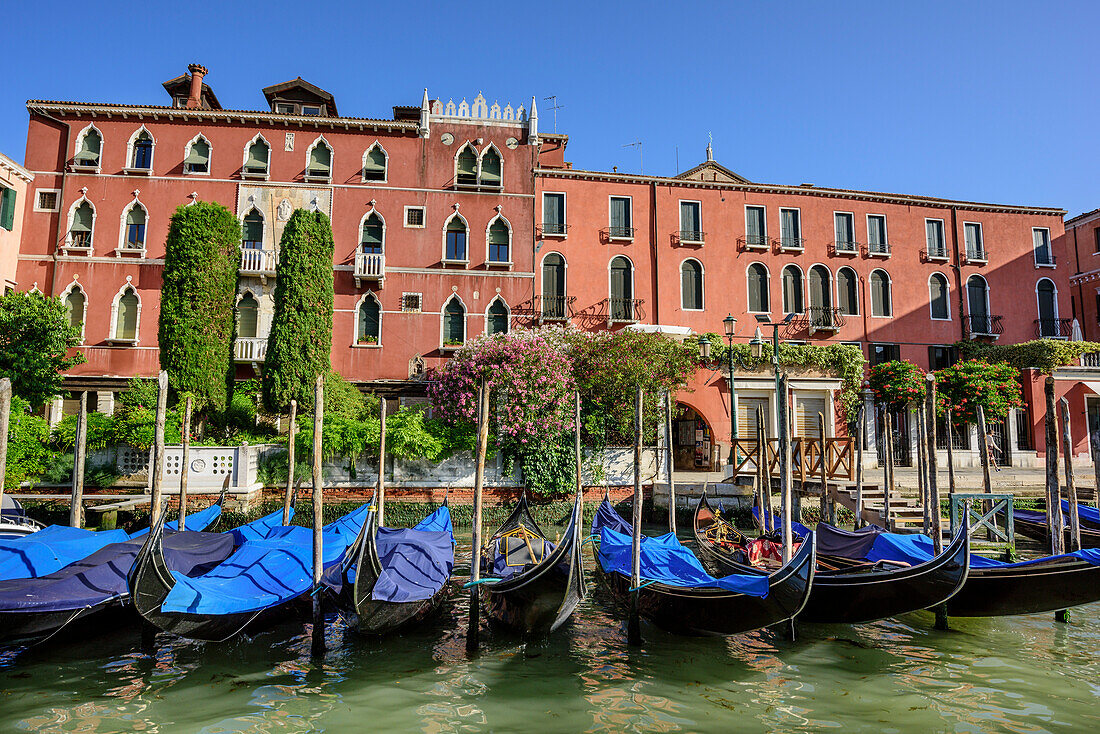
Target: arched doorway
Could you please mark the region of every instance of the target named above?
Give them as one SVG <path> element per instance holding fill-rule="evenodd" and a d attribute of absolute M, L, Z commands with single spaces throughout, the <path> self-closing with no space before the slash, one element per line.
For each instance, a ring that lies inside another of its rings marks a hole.
<path fill-rule="evenodd" d="M 692 407 L 678 402 L 673 412 L 672 432 L 673 466 L 675 471 L 699 471 L 708 472 L 714 470 L 714 434 L 704 417 Z"/>

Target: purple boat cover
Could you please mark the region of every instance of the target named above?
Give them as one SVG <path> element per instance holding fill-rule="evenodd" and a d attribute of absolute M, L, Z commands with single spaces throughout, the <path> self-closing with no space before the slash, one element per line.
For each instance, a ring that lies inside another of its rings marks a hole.
<path fill-rule="evenodd" d="M 143 544 L 144 539 L 134 539 L 108 545 L 92 554 L 53 573 L 37 578 L 0 581 L 0 611 L 41 612 L 75 611 L 128 595 L 127 576 Z M 165 559 L 172 570 L 184 574 L 200 572 L 228 558 L 233 549 L 233 539 L 229 534 L 188 531 L 180 532 L 164 531 Z"/>
<path fill-rule="evenodd" d="M 376 537 L 376 547 L 382 571 L 372 590 L 371 598 L 376 601 L 395 602 L 410 602 L 426 600 L 434 596 L 450 577 L 454 563 L 454 539 L 449 508 L 442 506 L 413 528 L 405 529 L 379 528 Z"/>
<path fill-rule="evenodd" d="M 53 573 L 112 544 L 122 543 L 130 537 L 124 530 L 95 531 L 58 525 L 51 525 L 28 535 L 18 538 L 0 540 L 0 581 L 38 577 Z"/>

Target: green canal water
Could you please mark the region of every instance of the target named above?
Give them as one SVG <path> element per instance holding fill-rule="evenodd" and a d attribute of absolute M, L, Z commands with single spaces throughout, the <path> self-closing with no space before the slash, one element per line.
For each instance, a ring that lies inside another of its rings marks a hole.
<path fill-rule="evenodd" d="M 216 645 L 159 636 L 154 654 L 142 653 L 136 629 L 107 631 L 33 649 L 0 652 L 0 732 L 430 732 L 514 732 L 725 731 L 1023 732 L 1100 731 L 1100 604 L 1074 609 L 1071 624 L 1056 624 L 1051 615 L 981 620 L 952 620 L 951 631 L 934 631 L 932 614 L 920 613 L 860 626 L 800 625 L 797 642 L 769 630 L 727 639 L 681 638 L 643 626 L 644 648 L 627 647 L 622 623 L 607 612 L 606 598 L 595 588 L 568 625 L 546 640 L 528 642 L 490 628 L 482 632 L 482 652 L 472 659 L 465 653 L 466 594 L 457 594 L 435 623 L 414 632 L 380 641 L 363 640 L 334 620 L 328 628 L 329 653 L 319 662 L 310 661 L 309 625 L 289 624 Z"/>

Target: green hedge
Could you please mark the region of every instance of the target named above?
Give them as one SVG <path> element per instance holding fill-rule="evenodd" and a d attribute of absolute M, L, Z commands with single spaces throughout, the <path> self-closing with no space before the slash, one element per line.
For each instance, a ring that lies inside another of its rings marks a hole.
<path fill-rule="evenodd" d="M 1035 368 L 1048 375 L 1059 367 L 1073 365 L 1081 355 L 1092 352 L 1100 352 L 1100 342 L 1080 342 L 1046 339 L 1038 339 L 1018 344 L 985 344 L 974 342 L 957 342 L 956 346 L 962 359 L 977 359 L 988 362 L 1005 362 L 1018 369 Z"/>

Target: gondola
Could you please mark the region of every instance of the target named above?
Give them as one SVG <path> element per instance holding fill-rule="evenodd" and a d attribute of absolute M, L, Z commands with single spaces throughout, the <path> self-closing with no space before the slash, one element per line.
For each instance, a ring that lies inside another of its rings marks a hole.
<path fill-rule="evenodd" d="M 328 586 L 334 592 L 338 608 L 358 632 L 368 635 L 381 635 L 420 623 L 433 615 L 447 596 L 449 579 L 454 565 L 454 537 L 450 511 L 446 499 L 441 506 L 412 528 L 400 529 L 377 526 L 377 512 L 369 511 L 363 529 L 338 570 L 342 582 L 335 588 Z"/>
<path fill-rule="evenodd" d="M 113 613 L 125 613 L 130 600 L 127 576 L 146 541 L 144 537 L 128 538 L 108 544 L 48 574 L 0 581 L 0 641 L 31 640 L 51 635 L 80 621 L 95 619 L 101 628 L 108 627 L 102 621 Z M 185 575 L 202 573 L 231 555 L 234 544 L 233 533 L 213 533 L 198 531 L 178 531 L 170 529 L 164 541 L 166 562 L 175 572 Z M 276 513 L 256 523 L 278 522 Z"/>
<path fill-rule="evenodd" d="M 671 534 L 659 537 L 643 537 L 640 546 L 641 583 L 637 589 L 631 589 L 631 527 L 604 498 L 593 521 L 592 532 L 598 539 L 595 549 L 597 576 L 621 606 L 628 606 L 632 594 L 637 594 L 638 614 L 668 632 L 696 636 L 729 636 L 767 627 L 796 617 L 808 601 L 814 581 L 815 538 L 813 532 L 802 542 L 790 561 L 772 574 L 732 574 L 718 579 L 707 573 L 696 556 Z"/>
<path fill-rule="evenodd" d="M 816 531 L 818 559 L 809 600 L 798 616 L 799 621 L 850 624 L 868 622 L 940 605 L 959 591 L 966 579 L 969 566 L 969 545 L 967 528 L 962 528 L 943 553 L 922 564 L 902 565 L 881 562 L 835 568 L 823 557 L 837 548 L 845 548 L 864 539 L 864 533 L 852 533 L 821 523 Z M 766 573 L 736 560 L 733 547 L 723 540 L 738 532 L 735 528 L 712 511 L 704 494 L 698 501 L 694 518 L 694 534 L 701 558 L 721 573 Z"/>
<path fill-rule="evenodd" d="M 312 567 L 313 534 L 311 529 L 298 526 L 274 527 L 265 537 L 248 539 L 226 559 L 205 573 L 189 577 L 173 572 L 166 560 L 162 530 L 158 526 L 150 535 L 129 577 L 129 585 L 136 609 L 145 620 L 158 629 L 188 638 L 219 641 L 232 637 L 248 627 L 258 628 L 303 613 L 313 584 Z M 323 527 L 323 562 L 326 567 L 341 561 L 360 531 L 369 509 L 368 504 Z"/>
<path fill-rule="evenodd" d="M 1100 549 L 1085 549 L 1077 552 L 1016 563 L 1005 563 L 972 553 L 967 578 L 961 589 L 945 603 L 948 616 L 976 617 L 1005 616 L 1055 611 L 1100 600 Z M 932 540 L 925 535 L 888 533 L 880 528 L 869 528 L 862 531 L 871 541 L 856 545 L 839 554 L 824 556 L 827 560 L 852 564 L 888 560 L 914 564 L 926 562 L 933 556 Z"/>
<path fill-rule="evenodd" d="M 1046 543 L 1050 542 L 1047 526 L 1047 513 L 1020 509 L 1013 509 L 1015 530 L 1026 537 Z M 1081 547 L 1086 548 L 1100 548 L 1100 519 L 1097 515 L 1097 509 L 1081 505 L 1079 509 Z M 1065 547 L 1070 547 L 1071 537 L 1068 502 L 1063 501 L 1064 523 L 1064 537 Z"/>
<path fill-rule="evenodd" d="M 550 541 L 531 516 L 525 494 L 521 496 L 514 510 L 481 550 L 480 559 L 482 580 L 480 598 L 490 620 L 528 635 L 543 635 L 554 631 L 567 621 L 587 592 L 583 575 L 582 544 L 582 496 L 578 493 L 564 533 L 557 543 Z"/>
<path fill-rule="evenodd" d="M 148 529 L 143 529 L 131 534 L 121 529 L 99 531 L 60 525 L 51 525 L 21 537 L 0 540 L 0 581 L 41 577 L 57 572 L 71 564 L 86 558 L 108 546 L 143 537 Z M 224 496 L 224 492 L 215 503 L 200 511 L 188 515 L 188 526 L 197 531 L 209 530 L 220 518 Z M 167 525 L 170 530 L 175 530 L 179 523 L 174 521 Z"/>

